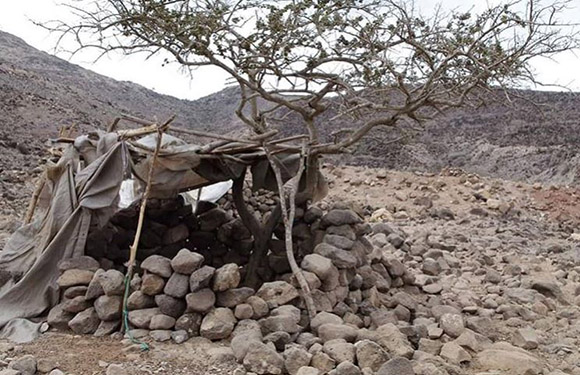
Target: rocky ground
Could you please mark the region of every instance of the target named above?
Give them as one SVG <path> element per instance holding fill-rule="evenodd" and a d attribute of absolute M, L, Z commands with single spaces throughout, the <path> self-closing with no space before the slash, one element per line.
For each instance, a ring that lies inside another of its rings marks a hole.
<path fill-rule="evenodd" d="M 375 248 L 389 249 L 414 277 L 413 285 L 395 286 L 382 300 L 386 308 L 358 319 L 335 312 L 319 314 L 317 325 L 332 322 L 347 326 L 344 331 L 357 333 L 343 342 L 320 332 L 322 340 L 278 353 L 280 371 L 290 370 L 291 374 L 322 374 L 329 357 L 336 366 L 344 357 L 351 362 L 337 367 L 331 373 L 336 375 L 365 374 L 418 374 L 543 375 L 580 374 L 580 353 L 578 349 L 578 334 L 580 330 L 580 280 L 579 255 L 580 237 L 577 233 L 580 214 L 578 191 L 571 188 L 488 179 L 456 170 L 445 170 L 439 175 L 407 173 L 363 168 L 326 166 L 325 173 L 331 182 L 331 193 L 320 206 L 325 209 L 339 202 L 366 217 L 375 230 L 367 236 Z M 39 373 L 62 374 L 246 374 L 245 366 L 238 363 L 228 341 L 214 341 L 201 337 L 193 337 L 183 344 L 152 342 L 150 352 L 140 352 L 136 346 L 114 337 L 101 338 L 48 331 L 31 344 L 0 343 L 0 375 L 30 374 L 35 365 Z M 14 229 L 13 217 L 6 211 L 1 232 L 4 238 Z M 383 223 L 387 223 L 396 236 L 386 236 Z"/>

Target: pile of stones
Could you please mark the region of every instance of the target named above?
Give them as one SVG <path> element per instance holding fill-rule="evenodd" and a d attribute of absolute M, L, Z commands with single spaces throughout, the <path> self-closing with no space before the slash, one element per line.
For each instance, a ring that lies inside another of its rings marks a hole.
<path fill-rule="evenodd" d="M 128 322 L 133 337 L 143 339 L 147 336 L 156 341 L 172 341 L 179 343 L 198 335 L 211 340 L 230 339 L 233 354 L 247 370 L 260 374 L 297 373 L 300 368 L 312 367 L 324 372 L 351 374 L 354 368 L 378 370 L 395 353 L 397 357 L 406 358 L 413 353 L 412 339 L 416 344 L 422 330 L 412 326 L 401 332 L 395 324 L 400 321 L 410 321 L 418 305 L 403 288 L 414 285 L 414 278 L 397 258 L 395 253 L 408 251 L 404 233 L 384 223 L 369 226 L 352 210 L 337 205 L 326 214 L 315 208 L 304 213 L 302 220 L 310 222 L 307 227 L 316 243 L 311 252 L 299 258 L 302 271 L 310 287 L 317 311 L 316 317 L 310 322 L 295 278 L 290 272 L 279 274 L 256 290 L 241 285 L 243 266 L 230 262 L 219 267 L 210 266 L 202 253 L 183 248 L 172 259 L 157 254 L 149 256 L 140 263 L 139 271 L 131 281 L 128 302 Z M 59 267 L 62 273 L 58 281 L 62 301 L 49 312 L 48 323 L 53 328 L 100 336 L 115 334 L 122 325 L 123 294 L 125 289 L 124 273 L 113 267 L 103 268 L 103 262 L 86 256 L 62 262 Z M 366 238 L 372 234 L 372 242 Z"/>

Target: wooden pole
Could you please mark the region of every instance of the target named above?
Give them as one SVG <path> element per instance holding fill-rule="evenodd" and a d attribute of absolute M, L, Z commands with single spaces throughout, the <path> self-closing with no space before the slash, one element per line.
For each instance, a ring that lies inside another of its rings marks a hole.
<path fill-rule="evenodd" d="M 158 126 L 157 133 L 158 136 L 154 153 L 149 168 L 146 186 L 145 190 L 143 194 L 140 209 L 138 223 L 133 243 L 130 248 L 130 254 L 127 273 L 125 281 L 128 285 L 131 281 L 139 243 L 144 221 L 144 219 L 147 203 L 151 188 L 154 168 L 158 158 L 162 141 L 163 129 Z M 130 289 L 126 284 L 123 302 L 123 312 L 124 318 L 128 313 L 126 307 Z M 127 330 L 126 318 L 123 321 L 123 330 Z"/>
<path fill-rule="evenodd" d="M 24 224 L 29 224 L 32 220 L 35 210 L 37 206 L 40 195 L 46 183 L 47 177 L 46 170 L 40 177 L 37 183 L 27 209 L 26 215 L 24 220 Z"/>

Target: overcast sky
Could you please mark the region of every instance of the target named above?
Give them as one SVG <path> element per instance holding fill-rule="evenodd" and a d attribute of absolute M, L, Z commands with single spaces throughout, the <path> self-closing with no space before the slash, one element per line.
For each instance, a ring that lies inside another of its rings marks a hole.
<path fill-rule="evenodd" d="M 126 57 L 117 54 L 105 57 L 95 63 L 93 55 L 85 53 L 74 57 L 71 61 L 95 72 L 120 80 L 133 81 L 158 92 L 186 99 L 195 99 L 221 90 L 225 83 L 225 75 L 214 68 L 199 69 L 191 76 L 180 70 L 177 64 L 162 67 L 162 59 L 156 56 L 146 61 L 141 55 Z M 29 19 L 38 20 L 65 19 L 69 16 L 68 9 L 58 5 L 56 0 L 20 0 L 16 1 L 0 0 L 2 7 L 0 13 L 0 29 L 18 36 L 31 45 L 41 50 L 54 53 L 55 38 L 45 30 L 34 25 Z M 535 67 L 540 80 L 567 86 L 575 91 L 580 91 L 580 54 L 567 53 L 559 56 L 556 62 L 545 59 L 535 61 Z M 437 2 L 448 8 L 459 7 L 466 10 L 474 6 L 477 8 L 486 3 L 482 0 L 417 0 L 423 12 L 429 12 Z M 580 19 L 580 0 L 572 0 L 573 7 L 565 17 L 576 22 Z M 489 0 L 494 4 L 499 0 Z"/>

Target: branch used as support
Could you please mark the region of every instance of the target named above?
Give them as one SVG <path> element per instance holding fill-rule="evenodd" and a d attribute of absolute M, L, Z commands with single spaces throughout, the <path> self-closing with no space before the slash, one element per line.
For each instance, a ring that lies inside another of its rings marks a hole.
<path fill-rule="evenodd" d="M 24 224 L 29 224 L 32 220 L 35 210 L 37 206 L 40 195 L 46 183 L 47 179 L 46 170 L 40 177 L 37 183 L 29 204 L 24 221 Z"/>
<path fill-rule="evenodd" d="M 146 208 L 151 188 L 154 170 L 159 154 L 162 142 L 163 128 L 158 126 L 157 131 L 157 140 L 155 150 L 150 163 L 146 185 L 142 198 L 139 215 L 138 223 L 135 234 L 134 240 L 130 248 L 130 253 L 127 273 L 125 281 L 125 291 L 123 301 L 123 314 L 125 319 L 123 319 L 123 330 L 127 330 L 127 325 L 126 324 L 128 312 L 126 308 L 130 290 L 129 284 L 132 278 L 134 268 L 141 234 L 143 226 Z"/>
<path fill-rule="evenodd" d="M 306 142 L 304 142 L 302 148 L 302 155 L 298 172 L 289 180 L 284 184 L 281 171 L 279 166 L 276 162 L 274 157 L 265 146 L 266 155 L 275 174 L 279 192 L 281 209 L 285 230 L 285 242 L 287 258 L 293 274 L 297 281 L 300 287 L 302 296 L 311 321 L 316 315 L 316 309 L 309 286 L 300 267 L 298 265 L 295 258 L 293 246 L 293 238 L 292 234 L 296 208 L 296 196 L 298 191 L 301 178 L 305 168 L 305 162 L 307 153 L 306 146 Z M 286 199 L 288 199 L 288 208 L 286 205 Z"/>

